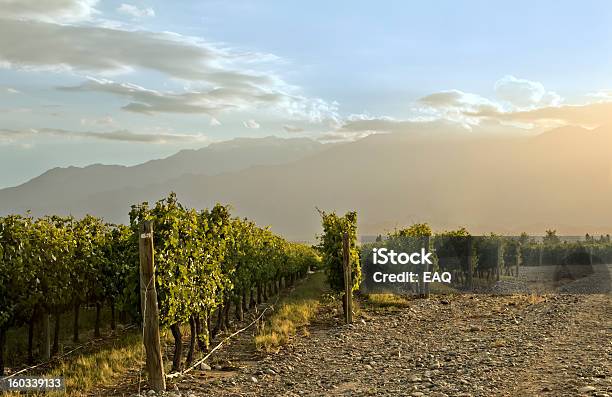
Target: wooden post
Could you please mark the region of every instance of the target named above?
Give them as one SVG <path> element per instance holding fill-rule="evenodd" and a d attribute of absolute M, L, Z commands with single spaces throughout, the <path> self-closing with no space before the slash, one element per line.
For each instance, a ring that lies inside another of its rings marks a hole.
<path fill-rule="evenodd" d="M 541 244 L 539 245 L 538 256 L 538 265 L 541 266 L 542 266 L 543 256 L 543 245 Z"/>
<path fill-rule="evenodd" d="M 345 294 L 345 305 L 346 309 L 345 318 L 347 324 L 353 323 L 352 322 L 352 275 L 350 259 L 350 250 L 348 233 L 343 233 L 343 266 L 344 272 Z"/>
<path fill-rule="evenodd" d="M 496 276 L 496 281 L 500 281 L 500 278 L 502 270 L 502 264 L 503 256 L 502 258 L 503 252 L 503 244 L 501 240 L 499 240 L 497 246 L 497 261 L 496 265 L 497 269 Z"/>
<path fill-rule="evenodd" d="M 519 242 L 516 247 L 516 255 L 515 259 L 516 275 L 517 279 L 519 276 L 519 269 L 521 257 L 521 245 Z"/>
<path fill-rule="evenodd" d="M 423 297 L 425 298 L 429 298 L 430 296 L 430 287 L 429 283 L 427 283 L 423 282 Z M 430 251 L 430 236 L 424 236 L 424 247 L 427 253 Z M 424 272 L 429 272 L 432 270 L 429 263 L 425 263 L 424 268 Z"/>
<path fill-rule="evenodd" d="M 140 287 L 141 307 L 143 318 L 143 341 L 146 353 L 146 367 L 151 388 L 157 392 L 165 391 L 166 387 L 163 360 L 161 352 L 159 325 L 159 315 L 155 282 L 153 247 L 153 226 L 151 221 L 145 221 L 140 224 L 139 250 L 140 256 Z"/>
<path fill-rule="evenodd" d="M 470 291 L 473 289 L 473 276 L 474 268 L 473 245 L 473 240 L 471 236 L 467 236 L 467 266 L 468 270 L 467 279 L 467 286 Z"/>

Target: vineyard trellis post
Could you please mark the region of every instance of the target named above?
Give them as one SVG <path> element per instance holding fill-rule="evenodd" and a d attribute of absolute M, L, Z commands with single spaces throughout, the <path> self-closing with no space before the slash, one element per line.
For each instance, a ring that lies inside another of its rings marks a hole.
<path fill-rule="evenodd" d="M 516 247 L 515 265 L 516 269 L 516 276 L 518 279 L 519 275 L 519 269 L 521 258 L 521 245 L 519 242 Z"/>
<path fill-rule="evenodd" d="M 538 247 L 538 265 L 541 266 L 542 266 L 543 262 L 543 246 L 541 243 Z"/>
<path fill-rule="evenodd" d="M 474 266 L 473 245 L 473 239 L 470 235 L 467 238 L 467 286 L 469 290 L 472 290 L 474 286 L 473 283 Z"/>
<path fill-rule="evenodd" d="M 430 296 L 430 288 L 429 283 L 425 283 L 423 280 L 423 297 L 425 298 L 429 298 Z M 430 236 L 428 235 L 424 237 L 424 248 L 426 252 L 430 252 Z M 425 265 L 424 272 L 431 272 L 432 270 L 430 266 L 429 262 L 425 261 Z"/>
<path fill-rule="evenodd" d="M 499 239 L 497 243 L 496 267 L 496 281 L 500 281 L 500 279 L 502 271 L 503 251 L 503 244 L 501 239 Z"/>
<path fill-rule="evenodd" d="M 165 391 L 166 388 L 162 354 L 161 350 L 159 326 L 159 314 L 155 282 L 154 259 L 153 232 L 153 226 L 152 221 L 145 221 L 140 224 L 139 246 L 140 262 L 140 284 L 141 306 L 143 318 L 143 341 L 146 353 L 146 367 L 151 388 L 157 392 Z"/>
<path fill-rule="evenodd" d="M 353 323 L 352 314 L 352 281 L 351 272 L 350 253 L 349 238 L 348 233 L 343 233 L 343 265 L 344 273 L 345 295 L 345 319 L 347 324 Z"/>

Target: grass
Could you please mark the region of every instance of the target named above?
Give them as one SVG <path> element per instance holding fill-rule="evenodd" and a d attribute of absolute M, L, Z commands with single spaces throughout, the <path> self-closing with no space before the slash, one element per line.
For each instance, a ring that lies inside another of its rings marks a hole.
<path fill-rule="evenodd" d="M 307 279 L 301 283 L 286 297 L 279 302 L 278 308 L 268 321 L 263 325 L 255 339 L 256 347 L 261 350 L 272 351 L 276 350 L 281 346 L 287 343 L 300 329 L 309 324 L 320 305 L 321 297 L 329 290 L 327 286 L 326 278 L 323 272 L 318 272 L 309 275 Z"/>
<path fill-rule="evenodd" d="M 141 336 L 138 330 L 132 330 L 120 335 L 110 343 L 83 353 L 68 356 L 60 363 L 53 368 L 45 372 L 36 374 L 36 376 L 49 377 L 61 377 L 65 378 L 66 393 L 43 393 L 47 395 L 84 396 L 91 395 L 92 391 L 98 387 L 116 383 L 130 369 L 143 365 L 144 353 Z M 6 396 L 17 396 L 20 394 L 14 393 Z M 24 374 L 31 376 L 33 374 Z"/>
<path fill-rule="evenodd" d="M 80 396 L 96 387 L 116 381 L 129 369 L 143 364 L 144 350 L 140 332 L 133 332 L 125 335 L 117 340 L 113 341 L 113 344 L 94 353 L 84 354 L 64 362 L 58 367 L 51 371 L 47 376 L 61 376 L 65 378 L 67 395 Z"/>
<path fill-rule="evenodd" d="M 534 305 L 546 301 L 546 296 L 530 293 L 532 294 L 516 294 L 510 296 L 511 300 L 510 305 L 522 305 L 520 306 Z"/>
<path fill-rule="evenodd" d="M 7 335 L 7 342 L 5 354 L 5 364 L 7 368 L 18 369 L 25 366 L 27 357 L 28 333 L 28 325 L 23 325 L 25 326 L 9 328 Z M 73 330 L 73 310 L 68 310 L 60 315 L 59 355 L 75 346 L 80 344 L 72 342 Z M 86 342 L 93 338 L 93 332 L 95 320 L 95 308 L 80 307 L 79 321 L 79 337 L 82 342 Z M 101 312 L 101 331 L 103 335 L 109 331 L 110 317 L 110 309 L 104 306 Z M 40 337 L 41 331 L 37 322 L 34 331 L 35 333 L 33 350 L 36 359 L 41 354 Z M 54 318 L 50 317 L 50 326 L 51 338 L 53 338 L 54 326 Z"/>
<path fill-rule="evenodd" d="M 400 295 L 390 294 L 382 294 L 373 294 L 365 295 L 365 299 L 368 304 L 379 307 L 383 308 L 396 307 L 409 307 L 409 300 L 405 297 Z"/>
<path fill-rule="evenodd" d="M 80 311 L 80 342 L 75 344 L 72 340 L 72 334 L 73 314 L 70 310 L 60 316 L 59 355 L 76 348 L 77 350 L 63 358 L 54 359 L 50 362 L 23 374 L 23 376 L 65 377 L 66 393 L 44 393 L 54 395 L 82 396 L 90 395 L 92 390 L 104 385 L 116 383 L 130 368 L 138 368 L 142 363 L 144 356 L 141 336 L 137 327 L 131 330 L 119 331 L 123 328 L 117 320 L 117 334 L 110 333 L 110 308 L 104 307 L 101 313 L 101 339 L 94 338 L 93 333 L 95 318 L 95 309 L 82 307 Z M 27 327 L 22 327 L 9 329 L 7 336 L 7 349 L 5 356 L 7 367 L 13 371 L 26 366 L 27 348 Z M 34 353 L 37 365 L 43 361 L 40 357 L 40 333 L 39 324 L 36 324 L 34 338 Z M 52 317 L 50 324 L 51 332 L 53 337 L 54 321 Z M 6 394 L 10 396 L 20 394 Z"/>
<path fill-rule="evenodd" d="M 455 295 L 459 293 L 461 292 L 454 287 L 448 284 L 437 282 L 435 282 L 430 284 L 430 293 L 433 295 Z"/>

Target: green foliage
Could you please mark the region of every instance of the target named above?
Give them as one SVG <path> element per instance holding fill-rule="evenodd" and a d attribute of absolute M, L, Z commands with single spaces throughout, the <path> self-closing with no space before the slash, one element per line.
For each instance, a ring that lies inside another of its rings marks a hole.
<path fill-rule="evenodd" d="M 607 263 L 612 263 L 612 244 L 607 236 L 601 236 L 598 238 L 587 234 L 584 241 L 561 241 L 554 230 L 547 230 L 542 243 L 531 241 L 520 246 L 520 254 L 523 263 L 530 266 L 539 265 L 585 265 Z"/>
<path fill-rule="evenodd" d="M 426 243 L 425 237 L 429 237 L 432 236 L 432 230 L 428 224 L 414 224 L 406 228 L 398 229 L 393 232 L 388 234 L 387 238 L 384 242 L 384 246 L 397 252 L 415 252 L 425 247 Z M 405 265 L 403 269 L 407 269 Z"/>
<path fill-rule="evenodd" d="M 218 204 L 209 210 L 198 211 L 184 207 L 173 192 L 167 198 L 157 201 L 151 209 L 147 202 L 130 207 L 130 226 L 105 224 L 101 219 L 88 215 L 80 219 L 52 216 L 35 219 L 29 216 L 10 215 L 0 218 L 0 327 L 16 326 L 27 322 L 37 310 L 64 312 L 74 303 L 88 304 L 108 302 L 138 319 L 140 307 L 139 246 L 139 224 L 147 219 L 154 223 L 154 255 L 156 267 L 156 285 L 162 327 L 184 322 L 194 315 L 208 313 L 233 296 L 280 278 L 306 274 L 309 268 L 319 267 L 320 259 L 314 248 L 301 244 L 291 243 L 245 219 L 232 218 L 229 207 Z"/>
<path fill-rule="evenodd" d="M 503 254 L 504 264 L 506 267 L 510 267 L 515 266 L 517 262 L 521 260 L 521 254 L 522 238 L 521 237 L 517 238 L 504 238 L 504 250 Z"/>
<path fill-rule="evenodd" d="M 532 240 L 526 232 L 522 232 L 518 239 L 518 243 L 521 245 L 525 245 L 531 243 L 532 241 Z"/>
<path fill-rule="evenodd" d="M 318 258 L 313 248 L 299 244 L 289 243 L 266 228 L 261 228 L 246 219 L 231 218 L 229 207 L 218 204 L 211 209 L 198 212 L 179 203 L 175 194 L 171 193 L 168 197 L 157 202 L 153 208 L 149 209 L 148 203 L 132 206 L 130 217 L 132 231 L 137 234 L 140 223 L 146 219 L 154 222 L 154 243 L 156 267 L 156 284 L 161 323 L 165 327 L 178 323 L 186 322 L 191 316 L 209 312 L 230 299 L 235 299 L 255 286 L 260 286 L 283 277 L 306 273 L 310 265 L 316 265 Z"/>
<path fill-rule="evenodd" d="M 417 237 L 432 236 L 432 229 L 428 224 L 424 223 L 417 223 L 419 224 L 414 224 L 406 228 L 402 229 L 397 229 L 392 233 L 389 234 L 388 237 Z"/>
<path fill-rule="evenodd" d="M 28 265 L 30 245 L 28 236 L 31 219 L 22 217 L 18 215 L 11 215 L 0 219 L 0 327 L 6 327 L 13 323 L 17 314 L 29 301 L 28 282 L 33 276 L 32 267 Z"/>
<path fill-rule="evenodd" d="M 478 257 L 478 263 L 477 270 L 482 271 L 490 271 L 497 268 L 499 260 L 499 265 L 503 267 L 504 257 L 504 243 L 502 238 L 493 234 L 489 236 L 482 236 L 475 238 L 475 243 L 474 243 Z"/>
<path fill-rule="evenodd" d="M 471 254 L 468 250 L 468 241 L 471 237 L 470 233 L 464 227 L 456 230 L 446 231 L 435 234 L 433 244 L 440 270 L 445 271 L 457 271 L 468 272 L 468 256 Z M 474 262 L 478 259 L 474 257 Z M 474 252 L 471 253 L 474 256 Z"/>
<path fill-rule="evenodd" d="M 556 230 L 546 230 L 546 234 L 543 238 L 543 243 L 546 245 L 551 245 L 558 244 L 560 243 L 560 239 L 557 235 Z"/>
<path fill-rule="evenodd" d="M 342 218 L 333 212 L 329 213 L 319 210 L 322 220 L 323 234 L 319 236 L 319 249 L 322 254 L 323 265 L 328 278 L 332 290 L 339 292 L 344 291 L 343 249 L 343 235 L 347 233 L 349 242 L 349 258 L 351 265 L 351 272 L 353 284 L 353 290 L 358 289 L 361 281 L 361 268 L 359 260 L 359 252 L 356 245 L 357 235 L 357 216 L 356 212 L 348 212 Z"/>

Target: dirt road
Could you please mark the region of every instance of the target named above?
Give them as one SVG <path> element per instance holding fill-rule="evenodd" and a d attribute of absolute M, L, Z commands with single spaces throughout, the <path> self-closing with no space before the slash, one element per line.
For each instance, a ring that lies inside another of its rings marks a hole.
<path fill-rule="evenodd" d="M 212 370 L 196 371 L 178 383 L 176 395 L 239 396 L 558 396 L 612 396 L 612 297 L 608 295 L 558 295 L 541 298 L 531 296 L 515 297 L 473 295 L 413 300 L 405 307 L 383 308 L 362 303 L 356 324 L 345 326 L 336 311 L 326 307 L 307 331 L 308 335 L 301 335 L 276 354 L 262 355 L 253 351 L 249 334 L 245 334 L 217 356 Z"/>

